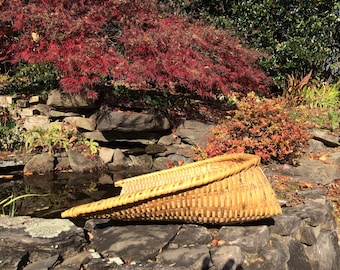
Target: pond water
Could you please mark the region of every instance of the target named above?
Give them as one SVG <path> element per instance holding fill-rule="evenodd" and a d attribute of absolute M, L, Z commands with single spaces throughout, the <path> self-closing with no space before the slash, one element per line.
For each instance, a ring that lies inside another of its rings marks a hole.
<path fill-rule="evenodd" d="M 121 189 L 114 186 L 114 180 L 122 179 L 128 177 L 125 172 L 109 173 L 89 173 L 85 174 L 71 173 L 63 173 L 42 175 L 26 176 L 25 177 L 20 170 L 11 172 L 12 179 L 0 178 L 0 214 L 13 215 L 23 215 L 48 218 L 56 217 L 60 217 L 60 213 L 70 207 L 119 195 Z M 10 197 L 15 198 L 27 194 L 27 196 L 19 199 L 12 203 L 4 207 L 4 203 L 1 204 L 2 201 Z M 11 211 L 15 210 L 15 213 Z"/>

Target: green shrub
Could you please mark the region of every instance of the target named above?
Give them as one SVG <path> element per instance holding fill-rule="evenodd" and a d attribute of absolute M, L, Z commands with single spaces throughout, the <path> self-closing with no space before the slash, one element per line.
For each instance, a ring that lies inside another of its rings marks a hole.
<path fill-rule="evenodd" d="M 22 136 L 23 128 L 17 126 L 13 118 L 4 110 L 0 112 L 0 139 L 1 143 L 0 146 L 0 151 L 13 151 L 18 150 L 22 147 L 24 143 L 24 139 Z"/>
<path fill-rule="evenodd" d="M 14 92 L 18 94 L 22 93 L 27 94 L 39 94 L 58 87 L 58 82 L 59 78 L 58 73 L 53 64 L 45 63 L 32 63 L 30 64 L 23 64 L 19 66 L 15 73 L 11 78 L 9 83 L 5 86 L 5 91 L 10 92 Z"/>
<path fill-rule="evenodd" d="M 0 206 L 2 211 L 1 211 L 3 215 L 7 215 L 11 217 L 14 217 L 16 213 L 17 210 L 16 205 L 16 201 L 24 198 L 31 197 L 38 197 L 47 196 L 50 194 L 25 194 L 17 196 L 13 195 L 15 194 L 13 192 L 11 195 L 4 199 L 0 201 Z"/>
<path fill-rule="evenodd" d="M 302 97 L 306 104 L 312 108 L 316 108 L 316 107 L 320 108 L 339 109 L 340 101 L 340 91 L 339 93 L 340 85 L 340 81 L 335 84 L 331 84 L 323 82 L 315 82 L 309 86 L 305 87 L 302 92 Z"/>
<path fill-rule="evenodd" d="M 99 145 L 98 143 L 91 140 L 85 139 L 82 135 L 78 133 L 77 129 L 73 126 L 69 124 L 57 122 L 52 122 L 47 130 L 39 128 L 32 129 L 25 132 L 24 134 L 26 151 L 29 152 L 48 152 L 52 153 L 66 151 L 70 149 L 70 148 L 74 148 L 81 152 L 85 154 L 92 155 L 97 154 Z"/>
<path fill-rule="evenodd" d="M 44 152 L 48 152 L 67 151 L 69 147 L 71 138 L 76 135 L 76 130 L 69 125 L 58 122 L 50 123 L 49 128 L 46 130 L 39 128 L 35 128 L 28 130 L 24 133 L 26 152 L 33 152 L 37 150 Z"/>

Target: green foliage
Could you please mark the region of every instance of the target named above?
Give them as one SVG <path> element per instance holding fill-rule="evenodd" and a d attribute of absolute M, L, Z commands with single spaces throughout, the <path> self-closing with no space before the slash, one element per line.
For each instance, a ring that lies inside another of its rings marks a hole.
<path fill-rule="evenodd" d="M 158 95 L 154 95 L 146 93 L 145 94 L 143 97 L 143 102 L 159 110 L 168 108 L 172 107 L 172 102 L 169 94 L 165 93 L 161 93 Z"/>
<path fill-rule="evenodd" d="M 77 141 L 75 143 L 75 148 L 80 152 L 82 152 L 86 154 L 87 155 L 94 155 L 98 154 L 99 144 L 100 143 L 96 142 L 92 139 L 89 140 L 83 137 L 79 137 Z"/>
<path fill-rule="evenodd" d="M 328 120 L 329 118 L 331 128 L 333 131 L 339 128 L 340 124 L 340 109 L 336 109 L 338 110 L 329 110 L 328 113 Z"/>
<path fill-rule="evenodd" d="M 332 84 L 316 80 L 310 82 L 311 72 L 300 80 L 296 78 L 292 75 L 288 76 L 288 83 L 287 87 L 283 93 L 283 97 L 293 110 L 289 111 L 292 116 L 299 119 L 303 119 L 323 128 L 328 128 L 335 131 L 339 126 L 340 116 L 340 80 L 336 83 Z"/>
<path fill-rule="evenodd" d="M 58 82 L 59 78 L 58 73 L 53 64 L 45 63 L 41 63 L 21 64 L 16 71 L 10 81 L 5 87 L 5 91 L 9 92 L 22 93 L 30 93 L 32 94 L 41 93 L 45 91 L 51 90 L 58 87 Z"/>
<path fill-rule="evenodd" d="M 13 118 L 4 110 L 0 112 L 0 139 L 1 143 L 0 146 L 0 151 L 13 151 L 18 150 L 21 148 L 24 143 L 24 139 L 22 136 L 23 129 L 21 127 L 17 126 Z"/>
<path fill-rule="evenodd" d="M 43 152 L 51 152 L 64 150 L 67 151 L 69 147 L 69 142 L 72 137 L 76 135 L 76 130 L 69 125 L 58 122 L 52 122 L 47 130 L 39 128 L 35 128 L 28 130 L 24 133 L 26 151 L 30 152 L 34 151 L 38 149 Z"/>
<path fill-rule="evenodd" d="M 260 155 L 264 164 L 273 160 L 284 163 L 294 163 L 301 154 L 300 148 L 305 145 L 310 137 L 305 130 L 307 126 L 305 122 L 298 122 L 292 119 L 286 109 L 286 104 L 281 98 L 265 99 L 261 99 L 253 94 L 250 94 L 238 102 L 238 107 L 233 116 L 227 118 L 225 122 L 218 125 L 212 129 L 213 136 L 209 137 L 207 146 L 202 151 L 202 157 L 211 157 L 225 153 L 242 152 Z"/>
<path fill-rule="evenodd" d="M 13 192 L 11 195 L 4 199 L 0 201 L 0 205 L 2 212 L 3 215 L 7 215 L 6 214 L 11 217 L 14 217 L 16 212 L 16 201 L 27 197 L 35 197 L 48 196 L 48 194 L 26 194 L 18 196 L 15 196 Z"/>
<path fill-rule="evenodd" d="M 14 127 L 0 126 L 0 137 L 1 145 L 0 150 L 3 151 L 13 151 L 18 150 L 23 146 L 24 142 L 24 138 L 22 137 L 22 133 L 24 132 L 23 128 L 20 127 L 15 125 Z"/>
<path fill-rule="evenodd" d="M 340 81 L 335 84 L 331 84 L 323 82 L 316 82 L 308 86 L 303 88 L 302 95 L 303 100 L 312 108 L 317 108 L 315 107 L 321 108 L 338 109 L 340 104 L 340 91 L 339 93 L 340 85 Z"/>
<path fill-rule="evenodd" d="M 281 87 L 284 82 L 285 75 L 294 72 L 298 72 L 301 74 L 309 70 L 313 70 L 314 74 L 322 78 L 327 79 L 331 76 L 339 79 L 340 71 L 338 67 L 339 61 L 339 46 L 338 42 L 339 38 L 337 18 L 339 10 L 339 3 L 336 4 L 337 1 L 304 1 L 300 0 L 293 3 L 279 2 L 272 0 L 265 1 L 245 1 L 234 10 L 234 17 L 235 19 L 232 23 L 242 35 L 249 43 L 266 50 L 273 57 L 270 59 L 263 59 L 261 64 L 278 83 Z"/>
<path fill-rule="evenodd" d="M 111 93 L 112 91 L 112 95 L 119 97 L 124 96 L 129 98 L 132 97 L 133 93 L 133 91 L 127 87 L 122 85 L 117 85 L 113 87 Z"/>
<path fill-rule="evenodd" d="M 2 89 L 6 87 L 10 82 L 10 76 L 7 74 L 1 74 L 0 72 L 0 89 Z M 0 91 L 3 92 L 3 90 Z"/>
<path fill-rule="evenodd" d="M 44 152 L 48 152 L 52 153 L 57 152 L 66 151 L 73 147 L 77 149 L 81 149 L 81 152 L 86 152 L 85 149 L 88 150 L 89 154 L 97 154 L 99 145 L 98 143 L 84 138 L 80 135 L 75 127 L 69 124 L 57 122 L 52 122 L 47 130 L 42 129 L 38 128 L 27 130 L 24 134 L 26 151 L 29 152 L 39 151 Z"/>
<path fill-rule="evenodd" d="M 177 93 L 173 94 L 160 91 L 152 90 L 133 90 L 128 88 L 124 86 L 116 86 L 112 92 L 113 96 L 114 96 L 113 100 L 105 99 L 104 98 L 104 102 L 110 106 L 116 106 L 122 108 L 129 109 L 132 107 L 134 109 L 146 111 L 155 110 L 162 112 L 168 115 L 174 116 L 177 114 L 184 113 L 185 109 L 193 109 L 192 105 L 193 106 L 197 100 L 201 100 L 199 96 L 189 92 L 188 94 L 184 89 L 182 93 Z M 216 97 L 218 100 L 206 98 L 205 101 L 212 100 L 217 102 L 222 102 L 222 97 L 224 97 L 226 101 L 229 98 L 225 95 L 221 94 Z"/>

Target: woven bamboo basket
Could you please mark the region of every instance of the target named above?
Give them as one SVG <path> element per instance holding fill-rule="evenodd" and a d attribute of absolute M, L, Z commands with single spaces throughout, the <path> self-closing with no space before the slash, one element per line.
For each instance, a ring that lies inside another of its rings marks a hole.
<path fill-rule="evenodd" d="M 133 221 L 157 221 L 220 224 L 238 223 L 271 217 L 282 213 L 281 208 L 272 189 L 270 184 L 259 166 L 260 158 L 254 155 L 245 154 L 224 155 L 161 171 L 130 178 L 116 182 L 115 185 L 122 188 L 119 196 L 114 197 L 70 208 L 62 213 L 63 218 L 70 217 L 109 218 L 116 220 Z"/>

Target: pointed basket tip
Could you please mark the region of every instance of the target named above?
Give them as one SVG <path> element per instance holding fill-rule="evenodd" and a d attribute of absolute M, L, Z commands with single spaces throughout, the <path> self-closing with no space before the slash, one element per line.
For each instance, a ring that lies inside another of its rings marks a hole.
<path fill-rule="evenodd" d="M 228 154 L 165 170 L 125 179 L 114 184 L 122 188 L 120 195 L 115 197 L 73 207 L 63 212 L 61 216 L 65 218 L 69 217 L 110 218 L 115 220 L 136 221 L 161 221 L 195 223 L 226 224 L 237 223 L 257 220 L 274 216 L 282 213 L 280 205 L 270 184 L 259 166 L 260 160 L 258 156 L 247 154 Z"/>

